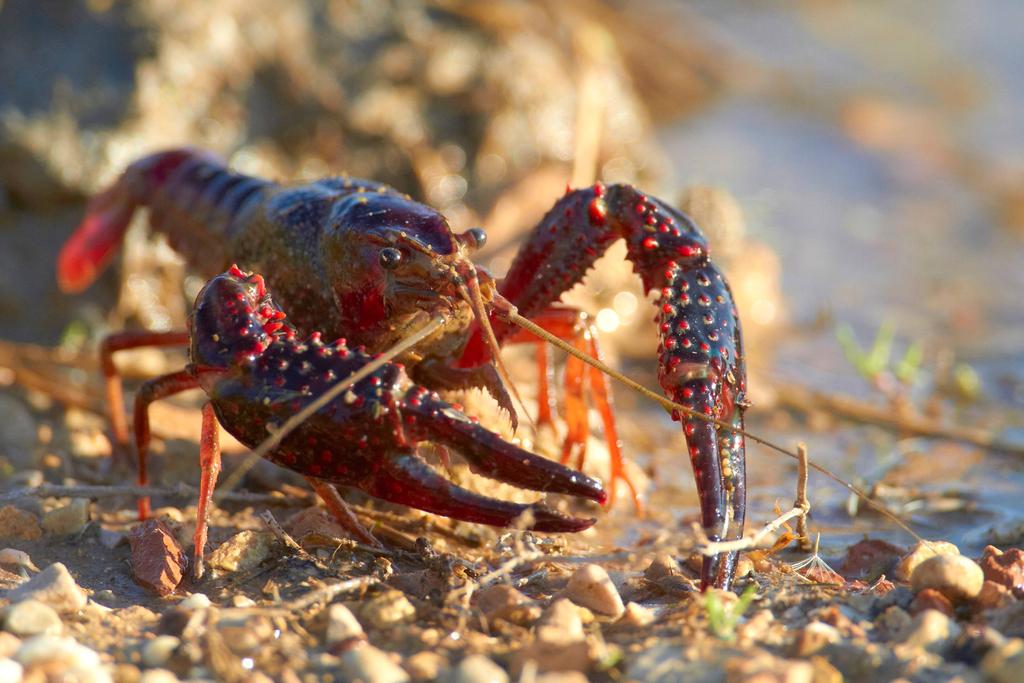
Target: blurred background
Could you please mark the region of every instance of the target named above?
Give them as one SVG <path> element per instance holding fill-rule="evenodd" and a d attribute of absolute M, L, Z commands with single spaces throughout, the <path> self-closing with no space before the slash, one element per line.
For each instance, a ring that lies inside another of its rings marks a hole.
<path fill-rule="evenodd" d="M 69 396 L 45 400 L 66 375 L 85 386 L 78 398 L 89 407 L 90 347 L 106 331 L 128 327 L 179 328 L 201 281 L 138 221 L 115 268 L 81 297 L 59 294 L 53 278 L 56 253 L 80 217 L 85 201 L 137 157 L 163 147 L 186 144 L 212 149 L 243 171 L 279 179 L 309 179 L 343 172 L 384 181 L 444 211 L 457 230 L 482 224 L 490 236 L 480 261 L 500 277 L 524 234 L 570 183 L 631 182 L 688 210 L 708 232 L 740 302 L 752 372 L 751 428 L 789 443 L 809 440 L 812 456 L 868 489 L 921 532 L 978 547 L 998 538 L 1024 540 L 1024 304 L 1024 49 L 1018 41 L 1024 6 L 1014 0 L 965 3 L 920 0 L 888 4 L 833 0 L 773 3 L 697 0 L 693 2 L 357 0 L 175 2 L 171 0 L 0 0 L 0 313 L 3 317 L 0 377 L 5 422 L 0 441 L 8 472 L 38 468 L 51 477 L 36 424 L 42 414 L 72 435 L 76 427 L 60 414 Z M 619 248 L 570 297 L 595 314 L 610 358 L 647 384 L 656 385 L 651 311 Z M 653 480 L 650 497 L 679 519 L 691 514 L 696 500 L 677 428 L 655 408 L 618 391 L 626 451 Z M 793 463 L 753 445 L 749 448 L 753 520 L 766 519 L 792 496 Z M 886 525 L 878 518 L 863 518 L 836 486 L 814 481 L 815 522 L 837 542 Z M 971 427 L 974 444 L 917 437 L 902 419 Z M 1006 441 L 1018 454 L 982 449 L 985 439 Z M 853 402 L 845 411 L 825 400 L 838 395 Z M 897 419 L 881 426 L 871 409 Z M 836 418 L 851 413 L 868 427 Z"/>

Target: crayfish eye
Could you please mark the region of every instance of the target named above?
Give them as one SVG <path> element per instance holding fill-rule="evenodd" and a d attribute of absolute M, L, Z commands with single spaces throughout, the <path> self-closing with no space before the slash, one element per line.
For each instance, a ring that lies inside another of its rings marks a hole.
<path fill-rule="evenodd" d="M 379 251 L 379 262 L 382 267 L 388 270 L 396 268 L 402 260 L 402 254 L 399 249 L 391 247 L 385 247 Z"/>
<path fill-rule="evenodd" d="M 486 244 L 487 238 L 486 232 L 481 228 L 471 228 L 464 233 L 463 236 L 467 245 L 471 250 L 477 250 L 481 248 Z"/>

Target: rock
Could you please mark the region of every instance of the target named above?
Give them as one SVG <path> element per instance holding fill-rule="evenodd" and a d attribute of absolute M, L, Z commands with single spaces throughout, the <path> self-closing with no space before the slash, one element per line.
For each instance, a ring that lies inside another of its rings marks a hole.
<path fill-rule="evenodd" d="M 365 639 L 365 634 L 361 625 L 351 611 L 345 606 L 341 604 L 331 604 L 327 612 L 328 620 L 325 639 L 328 648 L 335 652 L 339 647 L 349 647 Z"/>
<path fill-rule="evenodd" d="M 379 629 L 389 628 L 395 625 L 411 621 L 416 617 L 416 609 L 400 591 L 389 591 L 375 597 L 364 604 L 360 611 L 361 618 L 372 627 Z"/>
<path fill-rule="evenodd" d="M 627 603 L 623 614 L 620 618 L 619 623 L 626 625 L 640 628 L 645 627 L 653 623 L 656 617 L 652 610 L 635 602 Z"/>
<path fill-rule="evenodd" d="M 129 535 L 129 543 L 131 547 L 131 565 L 133 575 L 137 583 L 161 596 L 167 596 L 174 592 L 182 580 L 188 563 L 186 556 L 173 533 L 166 523 L 157 519 L 148 519 L 132 529 Z"/>
<path fill-rule="evenodd" d="M 745 681 L 755 681 L 767 683 L 812 683 L 814 676 L 813 666 L 807 662 L 782 659 L 766 653 L 760 653 L 756 652 L 730 658 L 725 664 L 726 673 L 728 680 Z"/>
<path fill-rule="evenodd" d="M 980 593 L 985 578 L 980 566 L 972 560 L 960 555 L 940 555 L 924 560 L 915 568 L 911 581 L 912 587 L 916 592 L 928 588 L 934 588 L 942 593 L 953 602 L 972 599 Z"/>
<path fill-rule="evenodd" d="M 247 571 L 256 567 L 269 557 L 275 538 L 272 533 L 249 530 L 245 530 L 236 534 L 219 546 L 209 557 L 207 562 L 210 567 L 229 572 Z"/>
<path fill-rule="evenodd" d="M 960 629 L 949 617 L 937 610 L 930 609 L 916 615 L 906 636 L 902 641 L 905 646 L 914 649 L 924 649 L 934 652 L 941 652 L 959 633 Z"/>
<path fill-rule="evenodd" d="M 39 568 L 35 566 L 28 554 L 23 551 L 11 548 L 5 548 L 0 551 L 0 565 L 11 567 L 21 567 L 36 572 L 40 572 Z"/>
<path fill-rule="evenodd" d="M 17 636 L 24 637 L 43 634 L 52 635 L 59 635 L 63 629 L 61 620 L 56 611 L 48 605 L 33 599 L 27 599 L 16 603 L 7 608 L 3 621 L 3 629 L 8 632 Z"/>
<path fill-rule="evenodd" d="M 567 599 L 562 598 L 554 601 L 545 611 L 536 628 L 534 640 L 515 655 L 514 667 L 518 672 L 527 661 L 533 660 L 540 671 L 587 671 L 590 667 L 590 654 L 585 638 L 580 609 Z"/>
<path fill-rule="evenodd" d="M 1024 550 L 1017 548 L 1012 548 L 1004 552 L 990 545 L 983 550 L 982 558 L 979 562 L 986 580 L 994 582 L 1010 589 L 1018 599 L 1024 599 Z"/>
<path fill-rule="evenodd" d="M 211 607 L 212 603 L 207 595 L 198 592 L 190 595 L 178 603 L 178 607 L 188 610 L 204 609 Z"/>
<path fill-rule="evenodd" d="M 817 653 L 826 646 L 841 641 L 842 637 L 837 628 L 818 621 L 814 621 L 807 624 L 797 635 L 793 645 L 793 655 L 799 657 L 808 657 Z"/>
<path fill-rule="evenodd" d="M 26 667 L 45 662 L 58 662 L 70 669 L 97 669 L 100 665 L 99 655 L 94 651 L 78 643 L 74 638 L 45 635 L 38 635 L 24 641 L 15 654 L 13 658 L 22 665 Z"/>
<path fill-rule="evenodd" d="M 138 683 L 178 683 L 180 679 L 172 672 L 166 669 L 156 668 L 143 672 L 139 679 Z"/>
<path fill-rule="evenodd" d="M 535 621 L 540 617 L 541 609 L 539 605 L 515 588 L 506 584 L 498 584 L 483 588 L 475 593 L 474 597 L 476 605 L 487 619 L 492 622 L 499 619 L 503 619 L 521 626 L 527 626 Z"/>
<path fill-rule="evenodd" d="M 662 554 L 655 557 L 644 571 L 644 578 L 652 583 L 656 583 L 661 579 L 671 576 L 679 576 L 683 573 L 679 563 L 670 555 L 666 554 Z"/>
<path fill-rule="evenodd" d="M 565 591 L 565 595 L 576 604 L 586 607 L 597 613 L 616 618 L 620 617 L 625 610 L 620 594 L 605 569 L 595 564 L 587 564 L 576 570 L 570 579 Z"/>
<path fill-rule="evenodd" d="M 891 574 L 896 563 L 907 550 L 882 540 L 876 539 L 864 539 L 849 547 L 845 556 L 838 567 L 839 573 L 848 579 L 863 578 L 876 578 L 883 574 Z"/>
<path fill-rule="evenodd" d="M 168 635 L 159 635 L 145 643 L 142 648 L 141 655 L 141 661 L 144 666 L 148 668 L 158 668 L 166 664 L 181 643 L 180 639 L 176 637 Z"/>
<path fill-rule="evenodd" d="M 0 537 L 21 540 L 36 540 L 42 537 L 43 532 L 36 517 L 32 513 L 13 506 L 7 505 L 0 509 Z"/>
<path fill-rule="evenodd" d="M 342 680 L 361 681 L 368 683 L 403 683 L 410 680 L 408 675 L 387 653 L 367 644 L 347 651 L 341 655 L 339 670 Z"/>
<path fill-rule="evenodd" d="M 994 648 L 988 652 L 981 662 L 980 668 L 988 678 L 996 683 L 1020 683 L 1024 678 L 1024 640 L 1017 638 L 1007 642 L 1002 646 Z"/>
<path fill-rule="evenodd" d="M 550 672 L 538 675 L 534 680 L 534 683 L 588 683 L 588 679 L 586 675 L 581 672 L 575 671 L 562 671 L 558 672 Z"/>
<path fill-rule="evenodd" d="M 449 683 L 508 683 L 509 677 L 503 669 L 486 656 L 477 654 L 466 657 L 451 670 L 445 680 Z"/>
<path fill-rule="evenodd" d="M 415 654 L 405 660 L 402 665 L 414 681 L 438 681 L 449 665 L 446 657 L 438 652 L 427 650 Z"/>
<path fill-rule="evenodd" d="M 124 543 L 127 543 L 127 534 L 123 532 L 104 528 L 99 529 L 99 540 L 101 544 L 108 549 L 112 549 Z"/>
<path fill-rule="evenodd" d="M 954 544 L 943 541 L 923 541 L 916 544 L 909 552 L 901 558 L 895 569 L 894 577 L 897 581 L 909 583 L 916 567 L 925 560 L 938 555 L 960 555 L 959 549 Z"/>
<path fill-rule="evenodd" d="M 886 608 L 874 621 L 876 630 L 882 639 L 891 641 L 895 640 L 897 641 L 902 640 L 911 627 L 913 622 L 911 615 L 905 610 L 898 606 L 893 605 Z"/>
<path fill-rule="evenodd" d="M 9 658 L 0 658 L 0 683 L 21 683 L 22 679 L 23 668 L 21 664 Z"/>
<path fill-rule="evenodd" d="M 45 603 L 60 613 L 75 613 L 87 604 L 87 598 L 84 592 L 77 584 L 66 568 L 62 563 L 54 563 L 35 576 L 27 583 L 11 591 L 9 595 L 12 603 L 30 599 Z"/>
<path fill-rule="evenodd" d="M 987 579 L 983 584 L 982 588 L 978 595 L 974 600 L 973 604 L 974 608 L 980 611 L 1000 608 L 1010 604 L 1014 601 L 1014 595 L 1012 591 L 1004 585 Z"/>
<path fill-rule="evenodd" d="M 908 608 L 909 613 L 915 616 L 926 610 L 931 609 L 939 611 L 952 618 L 955 617 L 955 609 L 953 603 L 944 594 L 933 588 L 926 588 L 917 593 L 913 600 Z"/>
<path fill-rule="evenodd" d="M 90 500 L 83 498 L 75 498 L 67 505 L 50 511 L 44 514 L 42 521 L 42 527 L 48 533 L 56 535 L 69 535 L 79 533 L 89 521 L 89 510 Z"/>

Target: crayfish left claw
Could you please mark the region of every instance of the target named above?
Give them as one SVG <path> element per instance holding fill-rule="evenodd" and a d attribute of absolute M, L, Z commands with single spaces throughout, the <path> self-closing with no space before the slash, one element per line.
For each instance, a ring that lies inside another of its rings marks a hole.
<path fill-rule="evenodd" d="M 417 456 L 412 454 L 401 454 L 388 457 L 385 463 L 364 490 L 375 497 L 460 520 L 497 526 L 509 526 L 526 513 L 533 517 L 529 529 L 545 532 L 576 532 L 591 527 L 597 520 L 568 517 L 540 504 L 520 504 L 490 498 L 471 492 L 448 481 Z"/>

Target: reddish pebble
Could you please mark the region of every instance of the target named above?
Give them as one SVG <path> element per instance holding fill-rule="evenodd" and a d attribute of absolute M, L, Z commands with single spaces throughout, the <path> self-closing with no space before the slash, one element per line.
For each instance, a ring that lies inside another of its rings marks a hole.
<path fill-rule="evenodd" d="M 1011 590 L 1016 597 L 1024 599 L 1024 550 L 1017 548 L 1012 548 L 1004 552 L 991 545 L 984 548 L 979 564 L 983 571 L 985 579 L 1001 585 Z"/>
<path fill-rule="evenodd" d="M 934 609 L 950 617 L 955 617 L 955 611 L 952 602 L 938 590 L 931 588 L 927 588 L 920 591 L 915 597 L 908 609 L 909 613 L 915 616 L 928 609 Z"/>
<path fill-rule="evenodd" d="M 143 522 L 134 528 L 128 536 L 131 552 L 131 560 L 132 572 L 137 583 L 162 596 L 166 596 L 174 592 L 182 580 L 188 563 L 186 556 L 171 530 L 164 521 L 151 519 Z"/>

